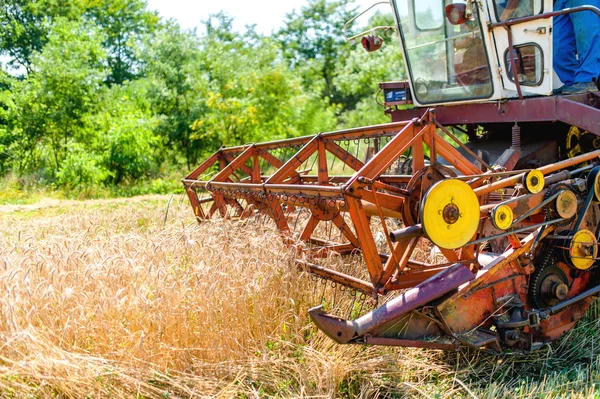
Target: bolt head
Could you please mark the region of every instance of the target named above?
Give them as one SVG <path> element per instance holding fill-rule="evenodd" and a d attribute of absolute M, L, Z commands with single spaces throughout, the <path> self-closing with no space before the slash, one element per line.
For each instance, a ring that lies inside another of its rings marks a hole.
<path fill-rule="evenodd" d="M 563 300 L 567 298 L 568 294 L 568 287 L 566 284 L 560 283 L 562 284 L 556 284 L 553 288 L 553 293 L 556 298 L 560 300 Z"/>
<path fill-rule="evenodd" d="M 538 185 L 539 181 L 537 177 L 533 176 L 531 179 L 532 186 L 533 185 L 535 186 Z"/>

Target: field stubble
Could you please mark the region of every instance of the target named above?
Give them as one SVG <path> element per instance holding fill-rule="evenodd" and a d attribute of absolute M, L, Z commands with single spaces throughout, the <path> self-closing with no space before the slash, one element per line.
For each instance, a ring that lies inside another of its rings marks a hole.
<path fill-rule="evenodd" d="M 175 197 L 164 225 L 166 196 L 118 200 L 53 203 L 47 206 L 3 206 L 0 230 L 0 397 L 138 398 L 245 397 L 372 397 L 479 398 L 598 397 L 600 381 L 597 307 L 590 316 L 556 344 L 528 356 L 513 355 L 493 356 L 470 352 L 448 353 L 430 350 L 344 346 L 336 345 L 311 325 L 306 310 L 321 301 L 322 284 L 298 273 L 293 263 L 294 256 L 274 234 L 258 226 L 229 221 L 212 221 L 197 226 L 185 200 Z"/>

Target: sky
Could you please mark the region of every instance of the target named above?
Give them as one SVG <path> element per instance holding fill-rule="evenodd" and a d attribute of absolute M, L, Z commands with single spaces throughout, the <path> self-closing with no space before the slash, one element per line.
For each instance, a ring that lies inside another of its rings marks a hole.
<path fill-rule="evenodd" d="M 234 29 L 240 31 L 244 30 L 245 25 L 256 24 L 257 32 L 267 34 L 281 27 L 285 19 L 285 15 L 308 4 L 308 0 L 175 0 L 147 0 L 149 9 L 158 11 L 159 15 L 167 19 L 172 18 L 178 21 L 182 28 L 188 29 L 200 26 L 200 20 L 205 20 L 210 15 L 222 10 L 234 18 Z M 379 0 L 355 0 L 356 5 L 362 11 Z M 389 6 L 381 5 L 373 9 L 384 11 L 389 11 Z"/>

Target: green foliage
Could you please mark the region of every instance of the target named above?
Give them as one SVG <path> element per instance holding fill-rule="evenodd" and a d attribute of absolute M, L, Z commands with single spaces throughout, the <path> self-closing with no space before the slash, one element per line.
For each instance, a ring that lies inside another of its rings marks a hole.
<path fill-rule="evenodd" d="M 96 0 L 90 2 L 87 14 L 98 26 L 104 34 L 103 44 L 107 51 L 107 63 L 111 72 L 106 81 L 111 84 L 121 84 L 126 81 L 135 79 L 139 74 L 139 61 L 136 56 L 136 51 L 139 47 L 144 36 L 153 34 L 158 25 L 159 19 L 155 12 L 151 12 L 146 9 L 146 0 Z"/>
<path fill-rule="evenodd" d="M 107 170 L 102 167 L 102 160 L 100 156 L 86 150 L 85 147 L 77 143 L 71 143 L 69 146 L 69 153 L 61 164 L 60 168 L 56 174 L 57 182 L 58 186 L 63 186 L 69 189 L 80 189 L 85 188 L 103 183 L 107 178 L 109 174 Z"/>
<path fill-rule="evenodd" d="M 253 32 L 243 35 L 236 34 L 227 36 L 223 33 L 207 37 L 203 43 L 204 48 L 203 67 L 211 72 L 204 86 L 198 90 L 206 90 L 205 113 L 193 123 L 194 137 L 228 145 L 286 138 L 314 132 L 314 130 L 304 130 L 307 117 L 311 117 L 310 123 L 312 128 L 317 130 L 332 127 L 333 115 L 327 104 L 314 94 L 305 92 L 301 80 L 280 61 L 277 44 L 269 38 L 257 38 L 253 40 Z M 223 31 L 227 31 L 227 24 L 225 20 Z M 318 109 L 314 107 L 315 102 L 319 105 Z M 218 39 L 226 36 L 226 40 Z"/>
<path fill-rule="evenodd" d="M 10 157 L 10 149 L 14 142 L 14 136 L 8 126 L 11 116 L 9 110 L 12 103 L 12 97 L 11 86 L 13 79 L 5 72 L 0 70 L 0 174 L 2 175 L 8 172 Z"/>
<path fill-rule="evenodd" d="M 77 19 L 81 17 L 83 0 L 0 0 L 0 53 L 10 58 L 8 65 L 12 68 L 25 68 L 26 72 L 30 72 L 34 54 L 41 51 L 47 41 L 50 28 L 50 22 L 57 18 Z"/>
<path fill-rule="evenodd" d="M 349 49 L 343 36 L 344 24 L 356 14 L 356 8 L 351 6 L 352 0 L 339 0 L 335 1 L 319 0 L 309 0 L 308 5 L 297 12 L 295 11 L 287 15 L 285 26 L 276 34 L 280 38 L 283 54 L 293 68 L 298 69 L 310 87 L 322 80 L 321 96 L 329 98 L 332 103 L 340 103 L 345 107 L 352 106 L 357 100 L 340 94 L 333 81 L 337 68 L 345 62 Z"/>
<path fill-rule="evenodd" d="M 153 130 L 157 122 L 143 105 L 145 98 L 138 98 L 142 93 L 146 93 L 144 86 L 146 81 L 139 81 L 123 86 L 114 86 L 107 91 L 99 107 L 99 112 L 90 116 L 87 121 L 88 129 L 95 140 L 93 150 L 102 156 L 102 166 L 110 172 L 109 182 L 117 184 L 126 180 L 131 181 L 152 173 L 155 168 L 156 150 L 158 143 L 158 139 Z"/>
<path fill-rule="evenodd" d="M 231 17 L 222 13 L 210 16 L 204 23 L 203 34 L 183 30 L 173 21 L 165 22 L 147 8 L 145 0 L 0 0 L 0 53 L 9 61 L 0 72 L 0 174 L 28 181 L 23 187 L 49 186 L 66 190 L 104 195 L 172 190 L 178 179 L 202 159 L 222 146 L 280 139 L 387 121 L 375 101 L 378 81 L 404 77 L 398 43 L 388 39 L 381 52 L 369 54 L 346 43 L 343 37 L 343 25 L 355 12 L 351 0 L 310 0 L 305 7 L 288 15 L 283 28 L 272 36 L 259 35 L 252 26 L 241 32 L 234 31 Z M 375 14 L 370 24 L 389 24 L 391 15 Z"/>
<path fill-rule="evenodd" d="M 102 63 L 104 59 L 104 51 L 101 46 L 101 38 L 97 31 L 80 23 L 59 19 L 53 26 L 47 44 L 41 52 L 35 55 L 31 71 L 27 79 L 13 85 L 14 94 L 12 112 L 13 128 L 17 136 L 15 154 L 19 159 L 32 159 L 41 146 L 48 146 L 52 154 L 53 169 L 57 172 L 67 155 L 69 141 L 81 139 L 80 133 L 84 125 L 83 118 L 90 112 L 94 111 L 99 96 L 103 89 L 102 82 L 106 75 Z M 39 166 L 36 162 L 20 165 L 21 171 Z"/>
<path fill-rule="evenodd" d="M 200 95 L 196 88 L 202 87 L 202 81 L 206 79 L 205 74 L 198 66 L 200 54 L 198 38 L 192 33 L 183 31 L 176 25 L 168 24 L 147 41 L 148 51 L 141 56 L 145 58 L 145 71 L 149 80 L 149 89 L 148 94 L 152 108 L 159 121 L 156 130 L 160 136 L 166 149 L 174 149 L 170 156 L 175 157 L 182 152 L 189 168 L 196 162 L 200 154 L 201 144 L 192 134 L 191 125 L 202 112 L 204 107 L 202 103 L 197 101 Z"/>

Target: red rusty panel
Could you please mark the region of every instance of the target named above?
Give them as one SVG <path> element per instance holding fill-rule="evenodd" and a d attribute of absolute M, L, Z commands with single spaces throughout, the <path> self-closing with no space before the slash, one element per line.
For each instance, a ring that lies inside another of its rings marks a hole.
<path fill-rule="evenodd" d="M 448 106 L 438 106 L 435 110 L 437 122 L 444 125 L 471 124 L 527 122 L 547 122 L 562 121 L 566 123 L 579 126 L 584 129 L 600 134 L 600 110 L 593 106 L 598 101 L 597 94 L 590 93 L 581 95 L 567 96 L 551 96 L 510 100 L 502 103 L 495 102 L 491 103 L 477 103 Z M 392 121 L 406 120 L 421 116 L 427 108 L 423 107 L 406 110 L 395 110 L 391 112 Z"/>
<path fill-rule="evenodd" d="M 600 135 L 600 110 L 591 106 L 570 100 L 566 98 L 558 98 L 557 103 L 557 119 L 558 119 L 570 125 L 575 125 L 584 130 Z"/>

